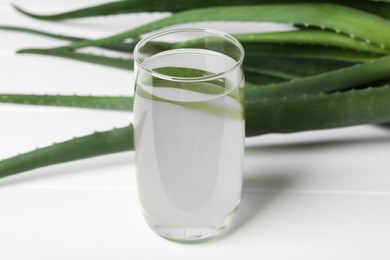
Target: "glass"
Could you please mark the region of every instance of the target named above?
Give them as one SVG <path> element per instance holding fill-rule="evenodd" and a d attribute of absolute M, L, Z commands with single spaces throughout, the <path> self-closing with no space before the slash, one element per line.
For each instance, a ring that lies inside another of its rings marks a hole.
<path fill-rule="evenodd" d="M 244 77 L 242 67 L 244 52 L 240 43 L 232 37 L 222 32 L 207 29 L 191 28 L 189 29 L 177 29 L 161 32 L 142 39 L 137 45 L 134 52 L 136 85 L 135 90 L 134 119 L 137 181 L 140 201 L 146 221 L 157 234 L 171 240 L 183 242 L 196 242 L 208 240 L 222 232 L 231 222 L 241 197 L 245 131 L 244 120 Z"/>

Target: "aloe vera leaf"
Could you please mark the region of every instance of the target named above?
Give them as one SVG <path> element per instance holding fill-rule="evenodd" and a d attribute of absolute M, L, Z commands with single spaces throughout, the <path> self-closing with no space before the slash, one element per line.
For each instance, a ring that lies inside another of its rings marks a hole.
<path fill-rule="evenodd" d="M 305 44 L 305 45 L 282 42 L 262 42 L 246 41 L 241 39 L 241 43 L 245 50 L 246 55 L 255 54 L 262 54 L 263 56 L 290 57 L 300 57 L 339 60 L 357 62 L 365 61 L 377 58 L 387 54 L 381 53 L 376 53 L 351 49 L 347 49 L 342 46 L 321 46 Z M 210 38 L 201 38 L 196 40 L 179 43 L 170 48 L 205 48 L 218 50 L 221 45 L 220 39 L 213 38 L 209 37 Z M 229 51 L 230 49 L 230 45 L 225 45 L 224 48 Z M 233 45 L 232 52 L 236 49 Z M 341 37 L 347 38 L 345 35 Z M 336 35 L 335 33 L 329 33 Z"/>
<path fill-rule="evenodd" d="M 100 109 L 115 110 L 122 111 L 132 111 L 133 107 L 133 96 L 90 96 L 68 95 L 45 95 L 23 94 L 0 94 L 0 103 L 25 105 L 42 106 L 67 107 L 83 108 Z"/>
<path fill-rule="evenodd" d="M 353 1 L 341 3 L 351 7 L 356 8 L 378 15 L 387 19 L 390 19 L 390 10 L 389 5 L 390 1 L 384 0 L 379 0 L 377 1 L 373 0 L 370 0 L 366 1 Z"/>
<path fill-rule="evenodd" d="M 245 71 L 245 79 L 246 81 L 245 86 L 246 90 L 248 87 L 252 88 L 256 88 L 261 86 L 270 84 L 284 82 L 285 80 L 278 77 L 275 77 L 270 75 L 257 73 L 253 73 L 249 71 Z"/>
<path fill-rule="evenodd" d="M 252 43 L 273 43 L 280 44 L 311 45 L 332 47 L 336 47 L 358 51 L 382 54 L 390 53 L 390 50 L 386 50 L 377 46 L 369 44 L 366 42 L 351 38 L 347 36 L 330 31 L 309 29 L 303 29 L 303 30 L 263 33 L 255 33 L 235 34 L 231 35 L 245 46 Z M 221 41 L 214 37 L 210 37 L 182 42 L 177 44 L 177 47 L 195 46 L 206 41 L 209 45 L 213 40 L 217 41 Z"/>
<path fill-rule="evenodd" d="M 384 86 L 376 88 L 340 93 L 283 99 L 265 101 L 261 100 L 255 103 L 247 104 L 246 109 L 246 137 L 273 133 L 288 133 L 351 126 L 361 124 L 383 123 L 390 121 L 390 86 Z M 105 132 L 88 135 L 19 155 L 0 161 L 0 177 L 4 177 L 50 165 L 102 155 L 134 149 L 133 138 L 133 128 L 131 124 L 130 126 Z"/>
<path fill-rule="evenodd" d="M 280 82 L 286 80 L 320 73 L 353 65 L 350 63 L 346 63 L 335 61 L 320 61 L 304 59 L 272 59 L 260 57 L 256 57 L 259 63 L 244 63 L 245 73 L 252 83 L 262 84 Z M 101 56 L 92 54 L 78 53 L 63 50 L 51 49 L 25 49 L 18 51 L 18 53 L 37 54 L 42 54 L 52 56 L 69 58 L 85 62 L 129 70 L 133 70 L 133 60 L 131 59 L 118 58 Z M 261 75 L 264 78 L 260 78 Z M 260 76 L 253 75 L 255 74 Z"/>
<path fill-rule="evenodd" d="M 88 96 L 72 96 L 50 95 L 31 95 L 9 94 L 0 94 L 0 103 L 6 103 L 28 105 L 46 106 L 67 107 L 87 108 L 126 111 L 132 111 L 134 98 L 132 96 L 124 97 L 112 97 L 108 96 L 104 97 Z M 228 117 L 235 119 L 242 120 L 244 115 L 242 109 L 227 108 L 219 105 L 202 102 L 183 102 L 168 100 L 154 96 L 140 89 L 137 92 L 140 96 L 144 98 L 168 103 L 206 112 Z M 231 92 L 229 95 L 234 96 L 236 93 Z M 252 88 L 252 85 L 247 86 Z"/>
<path fill-rule="evenodd" d="M 134 96 L 89 96 L 67 95 L 46 95 L 12 94 L 0 94 L 0 103 L 7 103 L 23 105 L 52 106 L 84 108 L 101 109 L 125 111 L 133 111 Z M 386 85 L 390 85 L 390 76 L 388 79 L 370 82 L 369 85 L 363 84 L 353 86 L 353 89 L 358 89 L 356 90 L 371 88 L 368 86 L 373 86 L 378 87 Z M 249 101 L 248 103 L 255 103 L 262 99 L 254 100 L 250 99 L 251 91 L 261 87 L 259 84 L 254 84 L 246 81 L 244 90 Z M 202 93 L 217 94 L 223 94 L 219 91 L 215 91 L 209 88 L 207 90 L 195 88 L 191 88 L 191 91 Z M 279 81 L 275 78 L 271 78 L 270 81 Z M 263 75 L 257 75 L 262 79 L 266 76 Z M 267 101 L 268 101 L 268 98 L 263 98 Z M 287 99 L 287 96 L 283 97 Z"/>
<path fill-rule="evenodd" d="M 110 97 L 100 96 L 87 96 L 65 95 L 36 95 L 14 94 L 0 94 L 0 103 L 11 103 L 15 104 L 36 105 L 55 106 L 74 107 L 87 108 L 102 109 L 123 110 L 127 111 L 132 110 L 133 104 L 133 97 L 125 96 L 127 97 L 121 96 Z"/>
<path fill-rule="evenodd" d="M 31 28 L 12 26 L 7 26 L 3 25 L 5 26 L 0 26 L 0 30 L 29 33 L 31 34 L 44 36 L 47 37 L 62 40 L 70 41 L 74 42 L 83 41 L 89 40 L 89 39 L 71 36 L 59 34 L 56 34 L 40 30 L 33 29 Z M 130 53 L 134 48 L 135 44 L 133 43 L 113 43 L 109 45 L 102 46 L 100 47 L 107 49 L 117 51 Z"/>
<path fill-rule="evenodd" d="M 0 30 L 3 30 L 17 32 L 22 32 L 27 33 L 44 36 L 57 39 L 71 41 L 84 41 L 89 39 L 84 38 L 69 36 L 60 34 L 56 34 L 43 31 L 30 28 L 14 26 L 1 25 L 0 28 Z"/>
<path fill-rule="evenodd" d="M 248 102 L 255 102 L 264 98 L 268 98 L 271 99 L 295 96 L 317 94 L 323 92 L 327 92 L 347 89 L 354 86 L 366 84 L 380 80 L 384 80 L 390 77 L 390 55 L 385 57 L 349 67 L 317 75 L 307 77 L 300 79 L 270 85 L 255 89 L 248 90 L 246 94 L 246 98 Z"/>
<path fill-rule="evenodd" d="M 266 76 L 274 78 L 280 79 L 280 81 L 285 81 L 295 79 L 300 77 L 289 73 L 284 72 L 280 72 L 272 70 L 268 70 L 265 68 L 261 68 L 261 66 L 256 67 L 246 66 L 244 67 L 245 75 L 249 74 L 249 73 L 253 75 L 256 74 L 260 76 Z"/>
<path fill-rule="evenodd" d="M 371 61 L 363 64 L 350 67 L 301 79 L 291 81 L 262 87 L 261 90 L 256 89 L 248 96 L 249 100 L 256 100 L 265 97 L 271 98 L 280 97 L 291 95 L 296 95 L 307 94 L 338 90 L 361 84 L 369 83 L 375 80 L 385 79 L 389 77 L 390 56 L 388 56 L 383 58 Z M 59 56 L 63 55 L 67 57 L 70 55 L 80 60 L 108 65 L 124 69 L 132 69 L 133 63 L 131 60 L 118 58 L 101 57 L 99 56 L 97 60 L 95 55 L 76 53 L 54 49 L 49 51 L 43 50 L 44 54 Z M 39 54 L 41 50 L 37 50 Z"/>
<path fill-rule="evenodd" d="M 255 4 L 259 2 L 259 0 L 235 0 L 231 1 L 221 0 L 212 1 L 206 0 L 188 0 L 184 3 L 180 0 L 126 0 L 122 1 L 109 2 L 102 4 L 79 9 L 71 11 L 54 14 L 44 15 L 29 12 L 16 5 L 13 5 L 16 10 L 21 13 L 30 17 L 43 20 L 59 20 L 90 17 L 93 16 L 100 16 L 142 12 L 174 12 L 210 6 L 232 5 L 243 4 L 241 5 Z"/>
<path fill-rule="evenodd" d="M 79 18 L 85 17 L 98 16 L 127 13 L 134 12 L 152 11 L 156 11 L 154 5 L 152 5 L 153 1 L 133 0 L 127 0 L 125 1 L 118 1 L 101 4 L 94 6 L 79 9 L 61 13 L 48 15 L 42 15 L 29 12 L 14 4 L 13 3 L 13 7 L 19 12 L 30 17 L 42 20 L 59 20 Z"/>
<path fill-rule="evenodd" d="M 25 105 L 42 106 L 69 107 L 98 109 L 107 110 L 129 111 L 133 110 L 134 96 L 93 96 L 59 95 L 39 95 L 17 94 L 0 94 L 0 103 Z M 259 86 L 250 83 L 246 83 L 245 89 L 254 88 Z M 210 94 L 219 94 L 214 92 L 213 92 Z M 150 97 L 150 94 L 147 94 L 148 98 Z"/>
<path fill-rule="evenodd" d="M 331 60 L 337 60 L 349 62 L 363 62 L 378 58 L 385 55 L 364 52 L 360 52 L 352 50 L 338 48 L 332 47 L 308 46 L 295 45 L 287 44 L 251 44 L 249 45 L 244 45 L 246 55 L 252 55 L 250 54 L 260 55 L 264 57 L 276 57 L 285 58 L 283 57 L 294 58 L 320 59 Z"/>
<path fill-rule="evenodd" d="M 113 15 L 117 14 L 143 12 L 174 12 L 206 7 L 217 6 L 245 5 L 254 4 L 285 3 L 291 3 L 298 2 L 295 0 L 233 0 L 229 1 L 223 0 L 216 0 L 212 1 L 204 0 L 187 0 L 184 5 L 182 0 L 128 0 L 126 1 L 117 1 L 88 7 L 61 13 L 44 15 L 29 12 L 15 5 L 14 8 L 21 13 L 30 17 L 43 20 L 59 20 L 90 17 L 95 16 Z M 389 11 L 385 9 L 388 8 L 387 3 L 361 1 L 352 1 L 348 2 L 339 0 L 328 0 L 327 2 L 346 5 L 381 15 L 388 18 L 390 17 Z M 299 2 L 317 3 L 322 1 L 320 0 L 303 0 Z M 387 2 L 389 1 L 382 0 L 382 2 Z"/>
<path fill-rule="evenodd" d="M 52 49 L 24 49 L 19 51 L 16 53 L 29 54 L 41 54 L 51 56 L 60 57 L 77 60 L 85 62 L 107 66 L 112 67 L 128 70 L 133 70 L 133 60 L 129 59 L 110 57 L 101 56 L 92 54 L 76 53 L 71 51 Z M 266 73 L 261 73 L 257 70 L 256 75 L 252 75 L 255 74 L 248 72 L 246 73 L 252 81 L 251 82 L 259 84 L 264 84 L 269 83 L 280 82 L 284 80 L 279 77 L 270 77 L 270 74 L 274 74 L 270 68 Z M 258 76 L 261 74 L 262 78 Z"/>
<path fill-rule="evenodd" d="M 390 85 L 390 56 L 377 60 L 367 64 L 363 64 L 352 67 L 314 76 L 276 84 L 260 86 L 249 81 L 245 83 L 245 95 L 248 103 L 255 103 L 264 98 L 271 98 L 291 97 L 315 93 L 338 91 L 352 87 L 356 89 L 367 88 L 367 84 L 373 86 Z M 100 109 L 127 110 L 131 111 L 133 102 L 132 97 L 107 97 L 85 96 L 67 96 L 45 95 L 0 94 L 0 102 L 5 103 L 9 103 L 33 105 L 70 106 L 75 107 L 96 108 Z M 170 74 L 174 76 L 200 76 L 208 73 L 200 70 L 181 68 L 178 70 L 171 67 L 169 68 L 158 68 L 159 72 Z M 221 90 L 213 88 L 195 87 L 185 88 L 199 93 L 218 94 L 222 94 Z M 254 74 L 248 72 L 245 77 L 256 75 L 260 78 L 268 77 L 264 75 Z M 275 78 L 271 78 L 270 82 L 277 82 L 281 79 Z M 274 95 L 266 95 L 275 91 Z M 376 67 L 380 69 L 375 73 Z M 165 87 L 172 87 L 170 84 Z M 363 78 L 355 81 L 359 77 Z"/>
<path fill-rule="evenodd" d="M 130 96 L 78 96 L 56 95 L 37 95 L 15 94 L 0 94 L 0 103 L 4 103 L 25 105 L 44 106 L 67 107 L 85 108 L 98 109 L 113 110 L 124 111 L 133 111 L 133 105 L 134 97 Z M 255 85 L 248 84 L 246 87 L 250 88 L 253 87 L 258 87 Z M 149 95 L 147 98 L 153 99 Z"/>
<path fill-rule="evenodd" d="M 311 45 L 330 46 L 359 51 L 381 54 L 385 54 L 390 52 L 390 50 L 386 50 L 374 45 L 369 44 L 343 35 L 328 31 L 316 30 L 309 29 L 307 30 L 281 32 L 261 33 L 233 34 L 233 36 L 243 44 L 258 43 L 269 43 L 288 44 Z M 59 34 L 55 34 L 30 28 L 11 26 L 0 26 L 0 30 L 12 31 L 29 33 L 62 40 L 75 41 L 84 41 L 89 39 Z M 113 43 L 102 47 L 109 49 L 128 53 L 133 50 L 136 44 L 136 41 L 129 43 Z M 206 39 L 204 38 L 170 45 L 171 48 L 176 47 L 196 46 L 196 42 L 202 42 Z M 160 43 L 155 44 L 167 47 L 167 43 L 162 42 Z M 208 44 L 213 39 L 207 39 Z"/>
<path fill-rule="evenodd" d="M 93 109 L 99 109 L 125 111 L 132 111 L 133 107 L 133 96 L 86 96 L 64 95 L 43 95 L 21 94 L 0 94 L 0 103 L 24 105 L 43 106 L 66 107 L 84 108 Z M 252 88 L 256 88 L 259 86 L 251 83 L 246 83 L 245 88 L 247 89 Z"/>
<path fill-rule="evenodd" d="M 290 58 L 273 58 L 257 56 L 253 54 L 248 54 L 244 62 L 244 69 L 247 66 L 252 68 L 250 72 L 262 75 L 275 77 L 284 80 L 304 76 L 311 75 L 344 67 L 354 64 L 349 62 L 339 61 L 323 60 Z M 31 54 L 40 54 L 78 60 L 90 63 L 129 70 L 133 70 L 133 60 L 126 58 L 105 57 L 100 55 L 80 53 L 59 49 L 22 49 L 16 53 Z M 253 79 L 257 77 L 252 77 Z"/>
<path fill-rule="evenodd" d="M 0 103 L 5 103 L 25 105 L 48 106 L 53 106 L 85 108 L 130 111 L 133 109 L 134 97 L 130 96 L 87 96 L 65 95 L 40 95 L 18 94 L 0 94 Z M 245 88 L 248 103 L 255 103 L 262 99 L 253 100 L 250 96 L 253 95 L 253 91 L 257 92 L 256 89 L 260 87 L 259 84 L 254 84 L 246 81 Z M 191 91 L 202 93 L 218 95 L 223 93 L 219 90 L 215 91 L 215 89 L 206 86 L 208 89 L 200 88 L 190 88 Z M 390 78 L 385 80 L 371 82 L 369 86 L 377 86 L 390 85 Z M 367 88 L 368 86 L 364 84 L 360 86 L 354 86 L 354 89 Z M 278 81 L 276 78 L 271 78 L 271 82 Z M 164 81 L 159 82 L 159 88 Z M 172 85 L 162 86 L 163 87 L 172 87 Z M 264 75 L 260 75 L 259 78 L 264 78 Z M 176 85 L 177 88 L 183 88 L 179 85 Z M 262 87 L 267 87 L 266 85 Z M 151 96 L 147 94 L 147 96 Z"/>
<path fill-rule="evenodd" d="M 106 57 L 106 56 L 90 54 L 73 52 L 74 51 L 68 51 L 60 49 L 23 49 L 16 52 L 22 54 L 38 54 L 66 58 L 80 61 L 108 66 L 122 69 L 131 70 L 133 69 L 133 65 L 134 61 L 128 58 L 124 58 Z"/>
<path fill-rule="evenodd" d="M 108 37 L 89 41 L 78 42 L 59 48 L 71 49 L 75 49 L 92 46 L 99 46 L 116 42 L 121 42 L 130 38 L 136 38 L 146 33 L 169 26 L 185 23 L 207 21 L 236 21 L 271 22 L 293 24 L 300 24 L 310 26 L 316 26 L 324 29 L 328 29 L 345 34 L 353 38 L 358 38 L 377 45 L 390 48 L 390 21 L 369 13 L 343 6 L 328 4 L 273 4 L 271 5 L 237 6 L 231 7 L 213 7 L 180 12 L 168 17 L 139 27 L 131 30 Z"/>
<path fill-rule="evenodd" d="M 120 128 L 102 132 L 96 132 L 90 135 L 80 137 L 67 141 L 53 144 L 53 145 L 41 148 L 0 161 L 0 178 L 8 176 L 25 171 L 47 166 L 96 156 L 107 154 L 120 152 L 134 149 L 133 136 L 133 126 L 129 125 L 128 127 Z"/>
<path fill-rule="evenodd" d="M 357 64 L 355 63 L 337 60 L 313 59 L 302 58 L 278 57 L 272 57 L 272 58 L 265 56 L 250 54 L 246 56 L 244 62 L 244 67 L 245 71 L 255 72 L 281 78 L 282 79 L 290 79 L 299 78 L 303 77 L 310 76 L 343 68 Z"/>
<path fill-rule="evenodd" d="M 339 93 L 293 98 L 280 99 L 269 101 L 261 101 L 254 103 L 247 104 L 246 111 L 246 136 L 253 136 L 271 133 L 289 133 L 301 131 L 326 129 L 350 126 L 364 124 L 372 124 L 390 122 L 390 88 L 388 85 L 382 87 Z"/>

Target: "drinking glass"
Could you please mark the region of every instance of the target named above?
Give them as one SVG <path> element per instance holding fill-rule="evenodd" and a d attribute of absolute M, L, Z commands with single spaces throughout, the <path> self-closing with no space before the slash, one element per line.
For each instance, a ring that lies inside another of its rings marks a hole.
<path fill-rule="evenodd" d="M 135 95 L 134 114 L 136 165 L 138 189 L 141 206 L 148 225 L 159 235 L 170 240 L 185 242 L 197 242 L 207 240 L 221 233 L 231 222 L 241 197 L 245 131 L 244 116 L 244 78 L 242 66 L 244 51 L 240 43 L 229 35 L 215 30 L 196 28 L 183 28 L 160 32 L 142 39 L 137 45 L 134 52 L 135 68 Z"/>

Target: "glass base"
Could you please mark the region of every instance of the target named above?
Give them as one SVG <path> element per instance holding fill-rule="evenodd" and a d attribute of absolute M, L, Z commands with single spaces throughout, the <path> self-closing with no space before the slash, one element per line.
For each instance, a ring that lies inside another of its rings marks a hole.
<path fill-rule="evenodd" d="M 214 238 L 222 233 L 231 223 L 235 217 L 238 206 L 237 206 L 228 217 L 220 221 L 216 224 L 210 227 L 195 227 L 187 228 L 169 227 L 157 225 L 153 224 L 147 216 L 145 216 L 148 224 L 154 232 L 164 238 L 175 242 L 184 243 L 199 243 L 208 241 Z"/>

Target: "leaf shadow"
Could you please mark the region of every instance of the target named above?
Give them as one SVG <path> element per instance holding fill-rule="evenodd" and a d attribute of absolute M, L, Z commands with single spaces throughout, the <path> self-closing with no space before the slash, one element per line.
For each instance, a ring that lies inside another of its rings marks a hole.
<path fill-rule="evenodd" d="M 253 167 L 244 171 L 244 176 L 243 189 L 240 206 L 239 206 L 236 217 L 232 224 L 228 229 L 221 237 L 216 239 L 216 242 L 238 231 L 244 227 L 254 219 L 261 216 L 261 212 L 265 211 L 267 207 L 271 206 L 280 195 L 300 181 L 300 178 L 305 176 L 304 158 L 301 163 L 297 163 L 298 167 L 291 167 L 288 172 L 267 172 L 261 171 L 261 162 L 259 162 L 259 166 Z M 355 138 L 343 139 L 339 139 L 287 144 L 263 145 L 259 145 L 251 146 L 246 148 L 246 158 L 256 159 L 256 155 L 260 157 L 266 154 L 272 154 L 295 153 L 311 151 L 321 151 L 329 149 L 340 149 L 347 146 L 354 147 L 361 149 L 368 145 L 384 145 L 389 146 L 390 142 L 390 137 L 380 137 Z"/>
<path fill-rule="evenodd" d="M 273 203 L 284 190 L 289 188 L 294 180 L 292 175 L 289 173 L 281 173 L 275 172 L 263 173 L 259 172 L 257 176 L 253 176 L 256 174 L 250 174 L 251 178 L 244 178 L 243 187 L 240 204 L 236 213 L 235 219 L 229 228 L 224 232 L 222 236 L 216 239 L 217 241 L 231 235 L 248 224 L 264 210 Z"/>

